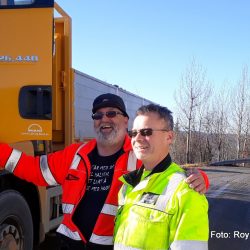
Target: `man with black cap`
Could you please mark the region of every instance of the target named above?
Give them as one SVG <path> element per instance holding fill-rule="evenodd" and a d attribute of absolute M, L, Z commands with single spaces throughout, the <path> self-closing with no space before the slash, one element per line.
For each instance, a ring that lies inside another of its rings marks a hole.
<path fill-rule="evenodd" d="M 63 192 L 62 199 L 63 220 L 57 231 L 60 238 L 60 245 L 59 249 L 96 249 L 113 249 L 113 238 L 114 220 L 117 209 L 117 195 L 122 183 L 118 179 L 120 176 L 141 166 L 141 162 L 137 160 L 132 150 L 130 139 L 127 133 L 129 116 L 128 115 L 123 101 L 119 96 L 108 93 L 99 96 L 93 101 L 92 118 L 94 121 L 94 126 L 96 138 L 90 141 L 86 144 L 73 144 L 60 151 L 46 155 L 38 156 L 36 158 L 28 156 L 23 153 L 4 144 L 0 144 L 0 166 L 11 172 L 15 175 L 21 178 L 41 186 L 58 185 L 62 185 Z M 200 174 L 190 175 L 188 179 L 198 192 L 204 192 L 209 183 L 205 176 Z"/>

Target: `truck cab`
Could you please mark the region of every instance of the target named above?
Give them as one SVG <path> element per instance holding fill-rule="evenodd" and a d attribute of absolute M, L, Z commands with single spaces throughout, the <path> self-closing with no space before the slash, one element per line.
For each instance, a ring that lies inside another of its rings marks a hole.
<path fill-rule="evenodd" d="M 13 147 L 29 155 L 36 156 L 49 153 L 63 148 L 73 142 L 73 120 L 74 116 L 73 103 L 73 71 L 71 67 L 71 18 L 52 0 L 0 0 L 0 113 L 1 118 L 0 131 L 0 142 L 9 144 Z M 24 181 L 5 171 L 0 171 L 0 249 L 31 249 L 44 239 L 46 233 L 55 228 L 60 224 L 62 217 L 60 205 L 61 186 L 38 187 L 31 183 Z"/>

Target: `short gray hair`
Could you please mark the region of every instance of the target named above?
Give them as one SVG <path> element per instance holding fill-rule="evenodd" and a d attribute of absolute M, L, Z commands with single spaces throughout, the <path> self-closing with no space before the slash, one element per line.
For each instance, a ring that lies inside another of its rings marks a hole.
<path fill-rule="evenodd" d="M 164 119 L 167 125 L 167 129 L 169 130 L 173 130 L 174 125 L 173 120 L 172 111 L 171 111 L 166 107 L 161 106 L 156 104 L 150 104 L 148 105 L 144 105 L 139 108 L 136 113 L 136 116 L 140 115 L 144 115 L 151 112 L 153 113 L 157 113 L 158 114 L 160 118 Z"/>

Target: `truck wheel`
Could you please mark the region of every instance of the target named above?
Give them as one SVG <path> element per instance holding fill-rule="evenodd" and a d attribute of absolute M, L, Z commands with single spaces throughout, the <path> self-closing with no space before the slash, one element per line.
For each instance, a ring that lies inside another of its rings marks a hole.
<path fill-rule="evenodd" d="M 33 250 L 33 229 L 32 216 L 29 207 L 27 203 L 21 194 L 16 191 L 12 190 L 7 190 L 0 193 L 0 249 L 9 250 Z"/>

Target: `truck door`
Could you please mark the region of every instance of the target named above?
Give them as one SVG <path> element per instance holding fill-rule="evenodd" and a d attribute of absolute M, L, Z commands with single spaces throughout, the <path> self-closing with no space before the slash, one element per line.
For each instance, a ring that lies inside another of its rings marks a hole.
<path fill-rule="evenodd" d="M 4 142 L 11 143 L 20 141 L 35 140 L 51 140 L 52 136 L 52 67 L 53 45 L 53 12 L 54 0 L 0 0 L 0 115 L 1 119 L 0 126 L 0 142 Z"/>

